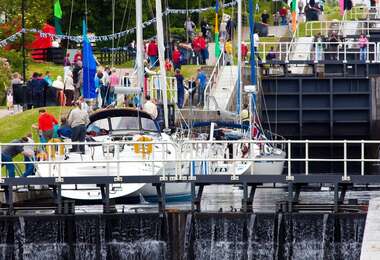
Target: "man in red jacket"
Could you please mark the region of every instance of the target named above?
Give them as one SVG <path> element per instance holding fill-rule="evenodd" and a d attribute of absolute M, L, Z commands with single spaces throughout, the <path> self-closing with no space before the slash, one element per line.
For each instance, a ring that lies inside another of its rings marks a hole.
<path fill-rule="evenodd" d="M 198 59 L 200 64 L 204 64 L 205 62 L 205 50 L 207 49 L 206 46 L 206 42 L 201 32 L 200 32 L 198 36 L 194 38 L 192 43 L 195 54 Z"/>
<path fill-rule="evenodd" d="M 174 46 L 174 50 L 172 56 L 173 63 L 174 69 L 175 72 L 177 69 L 181 69 L 181 62 L 180 57 L 181 59 L 181 55 L 180 51 L 179 51 L 177 46 Z"/>
<path fill-rule="evenodd" d="M 157 66 L 158 52 L 158 46 L 155 40 L 156 39 L 152 39 L 150 43 L 148 45 L 147 53 L 149 58 L 151 67 L 155 67 Z"/>
<path fill-rule="evenodd" d="M 41 109 L 39 110 L 38 125 L 38 129 L 41 131 L 42 135 L 46 141 L 49 141 L 53 136 L 54 129 L 54 125 L 58 124 L 58 122 L 56 118 L 52 115 L 48 113 L 47 113 L 45 109 Z"/>

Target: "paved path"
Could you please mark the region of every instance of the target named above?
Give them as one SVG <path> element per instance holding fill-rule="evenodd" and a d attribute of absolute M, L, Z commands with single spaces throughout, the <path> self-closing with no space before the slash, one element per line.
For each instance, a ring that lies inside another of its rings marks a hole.
<path fill-rule="evenodd" d="M 3 118 L 9 115 L 14 114 L 12 113 L 6 109 L 0 109 L 0 118 Z"/>
<path fill-rule="evenodd" d="M 218 82 L 211 91 L 211 97 L 212 95 L 215 99 L 219 108 L 223 111 L 225 111 L 229 110 L 229 109 L 228 105 L 235 88 L 237 79 L 237 67 L 236 65 L 234 66 L 224 66 L 223 68 L 220 76 Z M 210 102 L 210 109 L 215 111 L 216 107 L 214 103 L 215 102 Z"/>

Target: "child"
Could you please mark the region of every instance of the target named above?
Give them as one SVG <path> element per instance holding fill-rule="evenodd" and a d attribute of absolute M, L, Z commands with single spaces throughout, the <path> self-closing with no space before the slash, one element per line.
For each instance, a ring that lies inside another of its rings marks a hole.
<path fill-rule="evenodd" d="M 9 112 L 12 108 L 13 110 L 13 96 L 11 91 L 8 91 L 7 94 L 7 108 Z"/>
<path fill-rule="evenodd" d="M 169 59 L 167 58 L 165 61 L 165 70 L 168 72 L 172 70 L 172 65 Z"/>

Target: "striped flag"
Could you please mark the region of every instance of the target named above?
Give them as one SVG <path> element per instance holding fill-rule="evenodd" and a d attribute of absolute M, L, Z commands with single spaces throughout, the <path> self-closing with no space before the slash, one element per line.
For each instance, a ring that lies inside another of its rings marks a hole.
<path fill-rule="evenodd" d="M 297 2 L 296 0 L 292 0 L 291 5 L 292 21 L 292 31 L 295 32 L 297 28 L 297 15 L 296 10 Z"/>
<path fill-rule="evenodd" d="M 216 0 L 215 11 L 216 12 L 215 15 L 215 57 L 218 58 L 221 52 L 220 48 L 219 35 L 218 20 L 219 2 L 220 1 Z"/>
<path fill-rule="evenodd" d="M 61 21 L 62 17 L 62 10 L 60 5 L 60 1 L 59 0 L 55 0 L 54 5 L 54 25 L 56 30 L 56 34 L 58 35 L 62 35 Z"/>

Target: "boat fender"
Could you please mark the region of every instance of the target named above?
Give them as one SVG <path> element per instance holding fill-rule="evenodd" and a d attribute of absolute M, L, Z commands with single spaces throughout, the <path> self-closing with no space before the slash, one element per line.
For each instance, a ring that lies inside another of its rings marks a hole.
<path fill-rule="evenodd" d="M 144 158 L 146 154 L 150 155 L 153 151 L 153 144 L 134 144 L 134 152 L 137 154 L 141 153 L 143 156 Z M 151 137 L 143 135 L 137 135 L 132 139 L 137 142 L 150 142 L 154 140 Z"/>
<path fill-rule="evenodd" d="M 56 151 L 57 147 L 57 145 L 47 145 L 46 149 L 48 157 L 48 158 L 52 158 L 50 159 L 55 160 L 56 158 L 57 152 L 59 153 L 57 154 L 61 156 L 65 154 L 65 149 L 64 145 L 60 139 L 56 138 L 53 138 L 48 141 L 49 144 L 55 143 L 53 144 L 57 144 L 61 143 L 62 144 L 58 145 L 58 151 Z"/>

